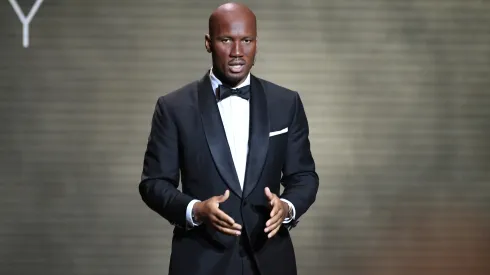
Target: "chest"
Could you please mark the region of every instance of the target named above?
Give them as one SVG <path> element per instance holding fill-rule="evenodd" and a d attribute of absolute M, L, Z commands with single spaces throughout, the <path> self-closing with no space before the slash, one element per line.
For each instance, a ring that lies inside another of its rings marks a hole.
<path fill-rule="evenodd" d="M 271 102 L 267 109 L 267 121 L 262 120 L 258 121 L 251 121 L 252 114 L 249 101 L 236 97 L 231 97 L 216 103 L 213 113 L 213 123 L 218 125 L 212 126 L 215 131 L 211 132 L 214 137 L 210 140 L 206 137 L 204 127 L 210 127 L 205 125 L 201 115 L 198 105 L 182 107 L 179 112 L 178 118 L 179 140 L 182 156 L 187 164 L 192 166 L 197 161 L 201 166 L 205 164 L 211 164 L 213 160 L 209 148 L 214 143 L 221 143 L 227 145 L 221 148 L 226 148 L 229 152 L 237 169 L 242 171 L 236 171 L 243 175 L 246 168 L 247 159 L 248 155 L 251 136 L 251 123 L 263 123 L 268 125 L 267 140 L 266 146 L 260 148 L 266 149 L 270 160 L 281 160 L 287 148 L 288 136 L 287 128 L 290 122 L 289 110 L 283 109 L 283 106 Z"/>
<path fill-rule="evenodd" d="M 249 136 L 250 122 L 250 107 L 248 101 L 237 97 L 231 97 L 217 103 L 219 112 L 228 143 L 232 150 L 246 150 Z"/>

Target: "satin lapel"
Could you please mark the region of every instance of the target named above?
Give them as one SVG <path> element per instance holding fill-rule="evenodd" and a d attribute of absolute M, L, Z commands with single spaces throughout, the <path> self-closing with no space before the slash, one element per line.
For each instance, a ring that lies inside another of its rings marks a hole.
<path fill-rule="evenodd" d="M 267 154 L 269 142 L 269 120 L 266 97 L 264 89 L 261 83 L 255 76 L 251 75 L 250 112 L 249 152 L 248 153 L 247 164 L 244 187 L 244 198 L 250 194 L 256 186 L 260 178 L 264 165 Z"/>
<path fill-rule="evenodd" d="M 198 99 L 200 112 L 203 126 L 208 145 L 216 166 L 222 178 L 234 193 L 235 193 L 240 197 L 242 196 L 242 192 L 232 157 L 219 111 L 208 73 L 201 80 L 198 85 Z"/>

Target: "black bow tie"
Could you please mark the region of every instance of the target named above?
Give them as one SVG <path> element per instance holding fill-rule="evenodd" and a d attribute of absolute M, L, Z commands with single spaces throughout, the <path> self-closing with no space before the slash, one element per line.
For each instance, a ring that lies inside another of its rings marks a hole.
<path fill-rule="evenodd" d="M 250 85 L 245 86 L 240 88 L 232 88 L 222 85 L 221 84 L 218 88 L 218 100 L 220 101 L 230 96 L 238 96 L 246 100 L 249 100 L 250 96 Z"/>

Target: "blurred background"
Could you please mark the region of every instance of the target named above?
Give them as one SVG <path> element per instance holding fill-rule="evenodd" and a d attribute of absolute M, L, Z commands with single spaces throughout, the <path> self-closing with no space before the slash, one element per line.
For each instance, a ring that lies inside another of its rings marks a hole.
<path fill-rule="evenodd" d="M 254 74 L 299 92 L 304 102 L 310 125 L 312 148 L 320 178 L 320 188 L 317 201 L 292 232 L 300 274 L 362 275 L 442 274 L 489 275 L 490 269 L 490 0 L 251 0 L 241 2 L 250 6 L 258 16 L 259 48 Z M 40 274 L 91 274 L 167 274 L 172 226 L 143 204 L 137 189 L 153 110 L 157 98 L 203 76 L 210 66 L 211 57 L 203 48 L 208 16 L 222 1 L 110 0 L 45 0 L 31 22 L 28 49 L 22 45 L 22 25 L 9 1 L 0 1 L 0 275 Z M 17 0 L 25 15 L 31 10 L 34 0 Z"/>

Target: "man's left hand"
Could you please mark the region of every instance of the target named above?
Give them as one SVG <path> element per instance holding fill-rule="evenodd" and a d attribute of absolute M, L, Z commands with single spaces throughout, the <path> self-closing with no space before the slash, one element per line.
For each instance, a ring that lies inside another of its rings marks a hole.
<path fill-rule="evenodd" d="M 289 211 L 289 207 L 287 203 L 279 199 L 279 198 L 276 194 L 272 193 L 267 186 L 265 189 L 265 194 L 269 201 L 269 204 L 271 208 L 270 217 L 271 217 L 266 223 L 266 227 L 264 232 L 268 233 L 269 231 L 268 238 L 273 237 L 278 231 L 284 220 L 287 216 Z"/>

